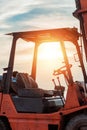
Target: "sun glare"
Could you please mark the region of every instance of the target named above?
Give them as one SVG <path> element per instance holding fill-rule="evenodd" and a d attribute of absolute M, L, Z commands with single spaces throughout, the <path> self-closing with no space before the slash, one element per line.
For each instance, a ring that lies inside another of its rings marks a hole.
<path fill-rule="evenodd" d="M 49 42 L 51 43 L 47 42 L 49 43 L 43 43 L 39 48 L 38 58 L 43 59 L 47 60 L 45 59 L 49 60 L 57 58 L 62 57 L 62 52 L 61 51 L 60 44 L 57 42 Z"/>

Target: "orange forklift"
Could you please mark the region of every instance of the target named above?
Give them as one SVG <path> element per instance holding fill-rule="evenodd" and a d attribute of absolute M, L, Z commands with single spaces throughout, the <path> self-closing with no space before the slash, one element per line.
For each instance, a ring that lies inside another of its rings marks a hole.
<path fill-rule="evenodd" d="M 87 24 L 86 19 L 87 15 L 86 10 L 87 4 L 86 0 L 76 0 L 77 9 L 74 13 L 74 16 L 80 19 L 81 24 L 81 33 L 78 33 L 77 29 L 75 28 L 65 28 L 55 29 L 41 30 L 33 31 L 21 32 L 17 32 L 9 33 L 8 35 L 13 37 L 12 47 L 11 50 L 8 67 L 4 68 L 4 72 L 2 76 L 0 76 L 0 130 L 55 130 L 87 130 L 87 90 L 86 86 L 87 82 L 87 76 L 83 60 L 81 49 L 78 42 L 79 38 L 83 38 L 83 40 L 84 48 L 87 49 L 86 40 L 87 39 L 86 34 L 86 30 Z M 42 45 L 42 42 L 58 42 L 59 45 L 60 43 L 62 53 L 63 53 L 64 62 L 64 66 L 61 67 L 53 71 L 53 74 L 56 78 L 58 75 L 58 77 L 62 74 L 67 82 L 67 91 L 66 98 L 64 98 L 64 92 L 65 92 L 64 88 L 61 84 L 59 78 L 59 85 L 56 85 L 54 79 L 53 81 L 55 85 L 55 89 L 53 90 L 46 90 L 39 87 L 37 81 L 36 83 L 37 58 L 38 48 L 41 43 Z M 31 41 L 35 43 L 34 50 L 32 66 L 31 72 L 30 76 L 28 73 L 22 73 L 18 71 L 13 72 L 14 68 L 15 51 L 16 49 L 17 41 L 19 38 L 24 40 L 28 42 Z M 71 68 L 73 65 L 69 63 L 68 56 L 66 51 L 65 42 L 70 41 L 74 47 L 75 46 L 78 55 L 80 66 L 81 68 L 84 81 L 84 85 L 79 81 L 74 81 L 72 73 Z M 86 50 L 85 52 L 86 54 L 87 52 Z"/>

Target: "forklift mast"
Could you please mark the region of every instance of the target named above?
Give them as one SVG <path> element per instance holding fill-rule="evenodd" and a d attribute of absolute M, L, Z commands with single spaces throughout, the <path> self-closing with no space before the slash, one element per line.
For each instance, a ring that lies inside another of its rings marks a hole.
<path fill-rule="evenodd" d="M 79 19 L 80 23 L 80 30 L 82 35 L 84 46 L 85 53 L 86 59 L 87 61 L 87 0 L 75 0 L 76 4 L 76 10 L 73 14 L 75 17 Z"/>

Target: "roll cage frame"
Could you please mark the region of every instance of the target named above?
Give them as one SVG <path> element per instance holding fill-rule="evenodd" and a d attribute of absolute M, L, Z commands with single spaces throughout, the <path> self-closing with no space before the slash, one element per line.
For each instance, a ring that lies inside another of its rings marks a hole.
<path fill-rule="evenodd" d="M 66 53 L 65 44 L 64 46 L 64 41 L 69 41 L 73 43 L 76 47 L 80 63 L 84 79 L 84 82 L 87 83 L 87 77 L 84 65 L 82 56 L 80 50 L 80 48 L 78 42 L 80 35 L 77 30 L 77 28 L 59 28 L 57 29 L 40 30 L 33 31 L 19 32 L 15 32 L 7 34 L 8 35 L 14 36 L 13 37 L 12 46 L 11 50 L 10 55 L 8 66 L 8 67 L 3 70 L 6 70 L 7 72 L 6 77 L 4 81 L 4 93 L 9 93 L 9 91 L 11 83 L 11 79 L 13 72 L 14 62 L 16 46 L 17 40 L 20 38 L 28 42 L 31 41 L 35 43 L 33 59 L 31 74 L 31 76 L 35 81 L 36 77 L 36 73 L 37 59 L 38 46 L 43 42 L 60 42 L 61 47 L 64 59 L 65 64 L 69 79 L 68 78 L 69 84 L 73 84 L 73 79 L 71 71 L 69 65 L 68 57 Z"/>

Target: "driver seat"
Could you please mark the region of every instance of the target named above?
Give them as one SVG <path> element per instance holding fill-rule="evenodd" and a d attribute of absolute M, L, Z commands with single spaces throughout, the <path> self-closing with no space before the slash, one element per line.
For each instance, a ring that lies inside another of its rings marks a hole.
<path fill-rule="evenodd" d="M 34 78 L 30 77 L 27 73 L 17 73 L 16 77 L 16 81 L 15 84 L 12 85 L 12 90 L 13 88 L 14 92 L 20 96 L 22 96 L 27 97 L 25 96 L 32 97 L 42 97 L 47 96 L 47 97 L 55 95 L 53 94 L 55 93 L 51 90 L 44 90 L 39 88 L 37 84 L 33 79 Z"/>

